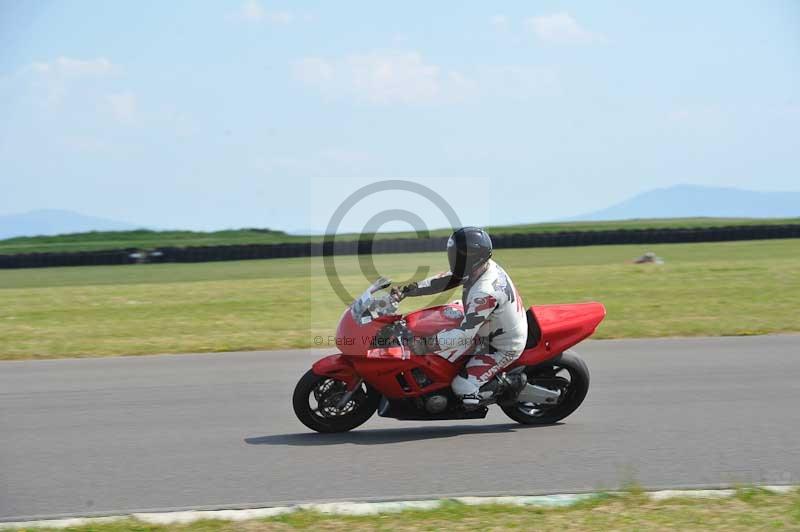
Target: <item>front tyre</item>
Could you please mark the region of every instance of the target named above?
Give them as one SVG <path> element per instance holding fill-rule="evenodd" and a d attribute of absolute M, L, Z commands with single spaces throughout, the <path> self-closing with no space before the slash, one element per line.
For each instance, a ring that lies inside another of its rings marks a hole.
<path fill-rule="evenodd" d="M 556 404 L 516 403 L 501 405 L 502 411 L 512 419 L 522 424 L 535 425 L 553 424 L 565 418 L 575 411 L 582 403 L 588 391 L 590 379 L 588 369 L 584 361 L 572 351 L 566 351 L 546 364 L 525 369 L 529 384 L 536 385 L 561 392 L 561 396 Z"/>
<path fill-rule="evenodd" d="M 319 376 L 309 369 L 296 385 L 293 396 L 293 408 L 298 419 L 307 427 L 317 432 L 326 433 L 346 432 L 361 425 L 371 417 L 377 408 L 380 398 L 380 394 L 364 383 L 360 384 L 345 405 L 339 407 L 339 403 L 347 391 L 347 386 L 344 382 L 325 376 Z"/>

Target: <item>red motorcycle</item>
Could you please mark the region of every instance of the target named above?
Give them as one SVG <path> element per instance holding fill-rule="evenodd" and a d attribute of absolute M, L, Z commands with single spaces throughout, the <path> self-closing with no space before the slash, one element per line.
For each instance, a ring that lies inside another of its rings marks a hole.
<path fill-rule="evenodd" d="M 377 409 L 380 416 L 404 420 L 482 419 L 486 416 L 490 404 L 496 403 L 512 419 L 523 424 L 552 424 L 568 416 L 580 406 L 588 391 L 590 374 L 584 361 L 568 349 L 591 335 L 606 315 L 604 306 L 596 302 L 574 304 L 533 306 L 527 311 L 528 335 L 526 347 L 520 357 L 489 383 L 495 392 L 492 397 L 476 406 L 464 406 L 451 390 L 450 384 L 467 360 L 468 355 L 451 362 L 435 354 L 413 355 L 408 347 L 410 338 L 431 336 L 443 330 L 458 327 L 464 315 L 463 305 L 458 301 L 401 315 L 396 314 L 400 298 L 383 291 L 391 282 L 382 278 L 373 284 L 342 313 L 335 338 L 336 346 L 342 352 L 319 359 L 296 385 L 293 396 L 294 411 L 301 422 L 315 431 L 327 433 L 348 431 L 366 422 Z"/>

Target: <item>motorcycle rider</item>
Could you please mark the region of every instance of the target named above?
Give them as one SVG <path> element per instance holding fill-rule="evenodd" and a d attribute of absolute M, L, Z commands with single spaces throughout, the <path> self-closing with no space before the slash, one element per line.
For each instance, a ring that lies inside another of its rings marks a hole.
<path fill-rule="evenodd" d="M 527 320 L 522 300 L 507 273 L 492 258 L 492 243 L 488 234 L 482 229 L 475 227 L 463 227 L 452 234 L 447 243 L 449 271 L 392 291 L 398 299 L 439 293 L 461 285 L 464 316 L 459 326 L 427 338 L 414 338 L 411 349 L 418 354 L 432 352 L 451 361 L 467 355 L 471 356 L 460 373 L 451 383 L 452 390 L 467 406 L 478 405 L 482 399 L 489 399 L 494 392 L 487 384 L 497 374 L 521 355 L 527 341 Z"/>

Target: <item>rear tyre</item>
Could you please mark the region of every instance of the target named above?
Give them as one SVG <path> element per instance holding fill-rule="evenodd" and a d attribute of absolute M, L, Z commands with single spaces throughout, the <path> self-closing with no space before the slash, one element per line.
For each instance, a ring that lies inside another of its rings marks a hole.
<path fill-rule="evenodd" d="M 526 373 L 529 384 L 534 384 L 561 392 L 561 397 L 555 405 L 524 403 L 516 403 L 501 405 L 502 411 L 512 419 L 522 424 L 531 425 L 553 424 L 565 418 L 575 411 L 582 403 L 588 391 L 590 379 L 589 372 L 585 362 L 572 351 L 566 351 L 545 365 L 527 368 Z"/>
<path fill-rule="evenodd" d="M 317 375 L 310 369 L 300 380 L 295 388 L 293 396 L 293 408 L 298 419 L 307 427 L 317 432 L 326 433 L 346 432 L 361 425 L 371 417 L 377 408 L 381 394 L 362 382 L 347 403 L 340 408 L 338 404 L 347 391 L 347 385 L 343 382 L 330 377 Z"/>

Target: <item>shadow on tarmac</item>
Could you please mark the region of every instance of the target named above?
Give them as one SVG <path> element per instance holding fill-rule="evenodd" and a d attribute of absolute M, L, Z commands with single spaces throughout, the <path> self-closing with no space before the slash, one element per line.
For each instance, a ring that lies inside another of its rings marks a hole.
<path fill-rule="evenodd" d="M 289 434 L 280 434 L 256 437 L 250 437 L 243 439 L 248 445 L 316 446 L 325 445 L 353 444 L 362 445 L 377 445 L 446 438 L 472 434 L 499 433 L 558 427 L 561 423 L 546 425 L 522 425 L 514 423 L 507 424 L 425 427 L 366 430 L 355 430 L 350 432 L 329 434 L 316 433 L 312 432 Z"/>

